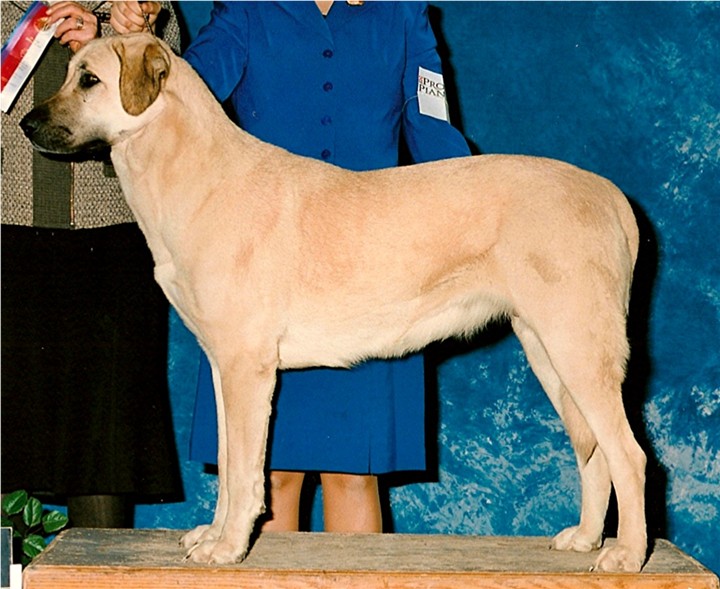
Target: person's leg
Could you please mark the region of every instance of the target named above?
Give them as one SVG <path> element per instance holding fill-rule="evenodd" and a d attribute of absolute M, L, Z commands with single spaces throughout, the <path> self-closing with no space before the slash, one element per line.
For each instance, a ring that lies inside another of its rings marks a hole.
<path fill-rule="evenodd" d="M 95 528 L 133 528 L 133 505 L 127 495 L 82 495 L 67 497 L 69 523 L 74 527 Z"/>
<path fill-rule="evenodd" d="M 376 532 L 382 532 L 382 519 L 377 477 L 370 475 L 356 475 L 332 473 L 322 473 L 321 480 L 323 490 L 324 522 L 325 532 L 359 532 L 363 533 Z"/>
<path fill-rule="evenodd" d="M 270 471 L 270 501 L 269 518 L 262 524 L 262 531 L 299 531 L 299 521 L 300 499 L 305 473 L 301 472 L 281 471 Z"/>

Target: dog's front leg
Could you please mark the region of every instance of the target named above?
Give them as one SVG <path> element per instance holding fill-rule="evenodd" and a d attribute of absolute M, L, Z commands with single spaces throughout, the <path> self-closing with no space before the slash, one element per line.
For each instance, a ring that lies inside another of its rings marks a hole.
<path fill-rule="evenodd" d="M 222 391 L 222 383 L 218 367 L 212 356 L 208 355 L 208 360 L 211 367 L 217 414 L 218 453 L 217 461 L 219 485 L 217 502 L 213 522 L 209 525 L 205 524 L 198 526 L 184 535 L 181 540 L 181 545 L 191 553 L 195 546 L 207 540 L 217 540 L 221 535 L 227 515 L 228 505 L 227 480 L 227 433 Z"/>
<path fill-rule="evenodd" d="M 240 357 L 236 357 L 225 362 L 218 361 L 221 382 L 222 400 L 218 407 L 219 416 L 224 415 L 224 430 L 220 426 L 219 463 L 220 490 L 215 520 L 207 533 L 190 550 L 188 557 L 195 562 L 206 563 L 229 564 L 243 559 L 247 552 L 250 538 L 256 519 L 264 510 L 264 463 L 272 396 L 276 380 L 277 361 L 276 356 L 245 353 Z"/>

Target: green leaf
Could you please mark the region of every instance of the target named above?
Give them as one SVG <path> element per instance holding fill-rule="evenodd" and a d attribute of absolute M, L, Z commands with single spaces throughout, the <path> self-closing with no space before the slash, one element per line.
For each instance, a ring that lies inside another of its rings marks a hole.
<path fill-rule="evenodd" d="M 2 498 L 2 512 L 7 515 L 14 515 L 20 513 L 24 508 L 28 500 L 28 495 L 26 491 L 22 490 L 18 490 L 7 495 Z"/>
<path fill-rule="evenodd" d="M 46 534 L 52 534 L 64 528 L 68 523 L 68 517 L 64 514 L 58 511 L 49 511 L 43 516 L 42 521 L 43 528 Z"/>
<path fill-rule="evenodd" d="M 13 521 L 8 518 L 4 516 L 3 515 L 0 519 L 0 526 L 5 527 L 13 527 Z"/>
<path fill-rule="evenodd" d="M 23 522 L 30 528 L 37 526 L 41 523 L 43 508 L 42 504 L 38 499 L 31 497 L 28 501 L 23 511 Z"/>
<path fill-rule="evenodd" d="M 40 536 L 36 534 L 32 534 L 24 540 L 22 545 L 24 553 L 30 558 L 34 558 L 44 550 L 45 546 L 45 540 Z"/>

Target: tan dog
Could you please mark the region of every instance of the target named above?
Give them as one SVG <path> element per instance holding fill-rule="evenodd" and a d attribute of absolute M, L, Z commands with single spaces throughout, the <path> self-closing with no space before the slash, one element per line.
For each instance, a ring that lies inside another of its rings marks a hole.
<path fill-rule="evenodd" d="M 255 520 L 264 509 L 264 455 L 276 370 L 314 366 L 347 367 L 366 358 L 401 356 L 442 338 L 471 335 L 494 317 L 509 317 L 532 367 L 565 424 L 578 459 L 582 483 L 581 523 L 560 533 L 552 542 L 556 549 L 586 551 L 599 548 L 612 484 L 619 505 L 618 543 L 600 553 L 595 567 L 610 571 L 638 571 L 645 560 L 644 455 L 633 436 L 624 413 L 621 391 L 628 351 L 625 327 L 631 281 L 638 245 L 638 231 L 631 208 L 621 192 L 607 180 L 561 162 L 531 157 L 488 155 L 359 174 L 295 155 L 260 141 L 234 126 L 191 67 L 152 37 L 142 34 L 94 41 L 73 58 L 66 81 L 56 96 L 30 113 L 22 124 L 37 149 L 67 154 L 100 144 L 112 145 L 112 159 L 126 195 L 153 252 L 158 283 L 210 357 L 219 409 L 219 495 L 214 521 L 187 534 L 183 541 L 193 561 L 226 564 L 245 557 Z"/>

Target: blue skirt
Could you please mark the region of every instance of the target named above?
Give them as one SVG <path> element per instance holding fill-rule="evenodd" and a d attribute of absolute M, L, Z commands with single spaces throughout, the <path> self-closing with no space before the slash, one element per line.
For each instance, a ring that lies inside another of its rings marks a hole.
<path fill-rule="evenodd" d="M 358 474 L 381 474 L 400 471 L 419 471 L 425 469 L 424 371 L 422 354 L 418 354 L 399 360 L 375 360 L 366 362 L 352 369 L 313 369 L 286 371 L 278 374 L 268 446 L 268 465 L 271 470 L 334 472 Z M 191 459 L 212 464 L 217 462 L 217 421 L 210 365 L 203 353 L 201 361 L 190 447 Z"/>

